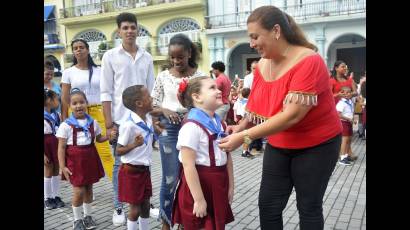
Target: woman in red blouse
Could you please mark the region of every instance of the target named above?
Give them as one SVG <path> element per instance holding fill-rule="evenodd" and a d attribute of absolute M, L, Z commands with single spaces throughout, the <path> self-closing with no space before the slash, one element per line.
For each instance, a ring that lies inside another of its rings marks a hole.
<path fill-rule="evenodd" d="M 322 210 L 322 201 L 329 179 L 338 159 L 341 139 L 342 126 L 335 108 L 335 104 L 329 84 L 329 73 L 323 60 L 316 52 L 316 47 L 307 41 L 300 28 L 290 16 L 273 6 L 263 6 L 253 11 L 247 22 L 251 48 L 255 48 L 262 57 L 255 70 L 253 83 L 247 106 L 247 119 L 243 119 L 237 126 L 233 126 L 233 134 L 221 140 L 220 148 L 226 151 L 232 151 L 237 148 L 243 143 L 248 143 L 252 140 L 267 136 L 268 142 L 264 152 L 262 178 L 259 196 L 259 205 L 261 229 L 283 229 L 282 214 L 294 186 L 295 188 L 300 220 L 300 229 L 323 229 L 324 225 Z"/>
<path fill-rule="evenodd" d="M 333 94 L 335 101 L 335 105 L 340 100 L 343 95 L 341 91 L 341 87 L 347 86 L 352 88 L 352 96 L 357 96 L 357 88 L 355 83 L 353 79 L 353 77 L 348 77 L 347 74 L 348 71 L 347 66 L 344 61 L 336 61 L 333 68 L 332 73 L 332 75 L 330 79 L 330 83 Z"/>

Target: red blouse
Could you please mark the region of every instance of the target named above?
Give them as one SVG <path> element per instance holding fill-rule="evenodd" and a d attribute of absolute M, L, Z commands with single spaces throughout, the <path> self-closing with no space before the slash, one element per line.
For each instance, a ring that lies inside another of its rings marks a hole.
<path fill-rule="evenodd" d="M 333 93 L 334 94 L 340 92 L 341 88 L 345 86 L 351 87 L 352 89 L 353 80 L 350 76 L 346 81 L 340 82 L 335 79 L 336 78 L 331 77 L 330 80 L 330 86 Z M 335 103 L 336 104 L 342 98 L 338 97 L 334 97 Z"/>
<path fill-rule="evenodd" d="M 342 132 L 342 126 L 336 110 L 332 93 L 329 84 L 329 77 L 327 68 L 323 60 L 319 54 L 315 54 L 304 58 L 278 79 L 273 81 L 268 82 L 263 79 L 258 66 L 255 70 L 252 88 L 247 105 L 247 115 L 249 120 L 255 123 L 260 123 L 279 112 L 283 109 L 283 105 L 294 99 L 302 104 L 314 105 L 312 108 L 301 121 L 288 129 L 275 134 L 268 137 L 268 141 L 272 146 L 280 148 L 297 149 L 311 147 L 320 144 Z"/>

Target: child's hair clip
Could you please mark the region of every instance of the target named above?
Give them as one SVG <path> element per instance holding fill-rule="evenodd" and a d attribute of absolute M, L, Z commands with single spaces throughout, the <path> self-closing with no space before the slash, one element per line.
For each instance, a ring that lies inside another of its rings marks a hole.
<path fill-rule="evenodd" d="M 70 92 L 70 94 L 77 93 L 77 92 L 81 92 L 82 91 L 78 88 L 72 88 Z"/>

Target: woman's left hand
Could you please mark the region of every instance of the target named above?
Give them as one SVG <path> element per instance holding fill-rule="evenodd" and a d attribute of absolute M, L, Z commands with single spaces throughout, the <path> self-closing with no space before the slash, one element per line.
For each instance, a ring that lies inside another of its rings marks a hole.
<path fill-rule="evenodd" d="M 241 132 L 237 133 L 235 133 L 228 136 L 220 140 L 220 144 L 218 145 L 221 150 L 227 152 L 231 152 L 236 149 L 242 144 L 243 144 L 243 133 Z"/>

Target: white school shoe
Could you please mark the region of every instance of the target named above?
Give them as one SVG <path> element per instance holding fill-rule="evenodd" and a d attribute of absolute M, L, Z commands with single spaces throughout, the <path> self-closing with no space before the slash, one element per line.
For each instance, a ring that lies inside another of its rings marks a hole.
<path fill-rule="evenodd" d="M 122 209 L 116 209 L 118 210 L 114 210 L 112 221 L 113 221 L 113 225 L 116 226 L 120 226 L 125 225 L 126 221 L 125 215 Z"/>

